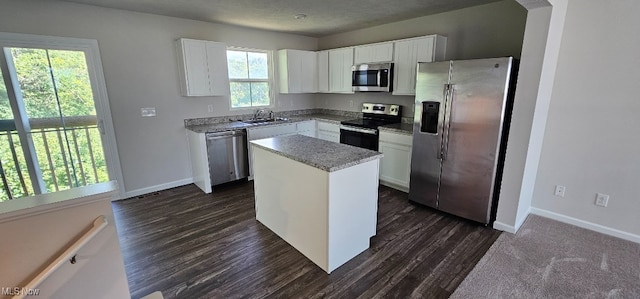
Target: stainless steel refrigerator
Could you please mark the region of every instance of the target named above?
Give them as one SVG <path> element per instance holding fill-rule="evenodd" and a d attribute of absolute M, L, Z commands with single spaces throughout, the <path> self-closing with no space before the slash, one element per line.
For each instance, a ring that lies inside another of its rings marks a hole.
<path fill-rule="evenodd" d="M 416 90 L 409 200 L 485 224 L 489 224 L 494 216 L 493 204 L 496 200 L 499 190 L 511 109 L 515 70 L 513 57 L 425 63 L 419 63 Z"/>

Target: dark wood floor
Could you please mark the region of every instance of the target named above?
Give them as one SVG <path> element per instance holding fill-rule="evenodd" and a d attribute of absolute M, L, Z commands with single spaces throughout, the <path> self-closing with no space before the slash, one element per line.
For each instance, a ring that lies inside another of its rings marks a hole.
<path fill-rule="evenodd" d="M 246 182 L 229 186 L 208 196 L 193 185 L 183 186 L 147 196 L 113 203 L 117 228 L 132 297 L 137 298 L 156 291 L 161 291 L 165 298 L 259 298 L 263 297 L 286 298 L 366 298 L 383 297 L 406 298 L 446 298 L 450 295 L 498 237 L 500 232 L 407 202 L 407 193 L 380 186 L 377 235 L 371 239 L 371 247 L 328 275 L 318 267 L 264 226 L 255 220 L 253 184 Z"/>

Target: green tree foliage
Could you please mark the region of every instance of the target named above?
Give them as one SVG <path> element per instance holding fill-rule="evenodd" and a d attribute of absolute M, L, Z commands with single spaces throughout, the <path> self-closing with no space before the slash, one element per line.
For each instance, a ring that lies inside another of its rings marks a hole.
<path fill-rule="evenodd" d="M 31 136 L 45 184 L 48 192 L 52 192 L 108 180 L 108 176 L 100 136 L 95 123 L 95 106 L 84 53 L 77 51 L 51 50 L 19 48 L 13 48 L 11 51 L 26 112 L 32 126 Z M 14 116 L 10 107 L 5 85 L 3 80 L 0 84 L 0 122 L 6 126 L 0 133 L 0 157 L 10 190 L 14 198 L 33 194 L 19 138 L 15 131 L 6 131 Z M 7 200 L 9 196 L 3 187 L 0 194 L 0 201 Z M 27 191 L 21 183 L 19 174 L 23 175 Z M 73 118 L 77 121 L 69 122 Z"/>
<path fill-rule="evenodd" d="M 266 106 L 270 104 L 268 79 L 269 79 L 268 57 L 266 53 L 245 51 L 227 51 L 228 69 L 229 77 L 231 81 L 230 85 L 231 89 L 231 102 L 233 108 L 260 106 Z"/>
<path fill-rule="evenodd" d="M 4 79 L 0 71 L 0 120 L 5 119 L 12 119 L 12 113 L 7 94 L 6 87 L 4 83 Z"/>

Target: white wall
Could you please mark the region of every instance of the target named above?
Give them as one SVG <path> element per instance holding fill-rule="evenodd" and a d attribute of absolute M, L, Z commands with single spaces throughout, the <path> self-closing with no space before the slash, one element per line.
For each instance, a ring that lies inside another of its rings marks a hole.
<path fill-rule="evenodd" d="M 416 18 L 344 33 L 318 38 L 318 49 L 327 49 L 392 40 L 432 34 L 440 34 L 448 37 L 446 59 L 467 59 L 512 56 L 519 58 L 522 46 L 527 11 L 515 1 L 508 0 L 439 14 Z M 321 94 L 316 96 L 318 108 L 324 108 L 353 111 L 360 111 L 362 102 L 369 102 L 399 104 L 404 107 L 403 116 L 413 117 L 413 96 L 392 96 L 388 94 L 361 93 L 356 95 L 330 94 Z"/>
<path fill-rule="evenodd" d="M 527 19 L 516 89 L 504 169 L 496 220 L 494 227 L 498 229 L 515 233 L 527 216 L 531 205 L 532 193 L 537 165 L 529 164 L 529 168 L 533 167 L 532 173 L 534 177 L 529 179 L 525 174 L 527 170 L 527 159 L 531 159 L 534 154 L 529 154 L 529 148 L 540 148 L 542 143 L 542 136 L 532 139 L 532 129 L 536 126 L 544 126 L 545 120 L 534 123 L 534 112 L 537 107 L 548 106 L 548 100 L 538 99 L 545 52 L 547 52 L 546 58 L 550 59 L 551 51 L 557 52 L 559 45 L 548 44 L 550 51 L 546 51 L 552 8 L 550 5 L 546 7 L 531 9 L 527 12 Z"/>
<path fill-rule="evenodd" d="M 432 34 L 440 34 L 448 37 L 446 59 L 466 59 L 511 56 L 519 57 L 522 43 L 527 10 L 513 0 L 505 0 L 499 2 L 401 21 L 319 38 L 318 43 L 319 49 L 326 49 L 392 40 Z"/>
<path fill-rule="evenodd" d="M 111 205 L 111 197 L 116 192 L 108 192 L 116 186 L 108 183 L 68 190 L 52 194 L 39 195 L 20 199 L 21 203 L 12 206 L 22 206 L 20 210 L 5 209 L 0 217 L 0 239 L 4 241 L 0 247 L 0 288 L 24 287 L 69 247 L 93 227 L 94 220 L 101 215 L 105 216 L 108 224 L 81 248 L 76 255 L 77 264 L 65 262 L 36 288 L 40 290 L 40 295 L 26 298 L 130 298 L 127 279 Z M 0 293 L 0 299 L 11 298 Z"/>
<path fill-rule="evenodd" d="M 640 26 L 640 2 L 633 0 L 620 0 L 616 1 L 594 0 L 586 1 L 570 0 L 568 7 L 553 90 L 533 198 L 533 212 L 539 214 L 640 242 L 640 185 L 637 180 L 640 176 L 640 129 L 640 104 L 638 100 L 640 71 L 640 36 L 637 31 Z M 601 208 L 594 205 L 596 192 L 611 195 L 608 208 Z M 566 196 L 562 198 L 552 196 L 555 184 L 567 186 Z"/>
<path fill-rule="evenodd" d="M 191 177 L 187 145 L 183 119 L 245 113 L 248 111 L 230 111 L 228 97 L 185 98 L 180 96 L 174 40 L 183 37 L 220 41 L 233 46 L 267 49 L 291 48 L 315 50 L 317 46 L 317 39 L 308 37 L 270 32 L 182 19 L 131 12 L 56 1 L 32 1 L 0 0 L 0 31 L 9 32 L 97 39 L 99 43 L 124 179 L 125 188 L 129 196 L 188 183 Z M 276 95 L 276 111 L 310 108 L 314 106 L 311 95 Z M 139 110 L 143 107 L 157 107 L 157 118 L 142 118 Z M 210 104 L 214 105 L 214 113 L 208 113 L 206 107 Z"/>

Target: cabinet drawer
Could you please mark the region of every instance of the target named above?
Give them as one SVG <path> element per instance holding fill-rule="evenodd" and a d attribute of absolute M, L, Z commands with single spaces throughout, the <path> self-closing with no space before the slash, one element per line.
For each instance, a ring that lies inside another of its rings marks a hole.
<path fill-rule="evenodd" d="M 309 121 L 298 122 L 296 125 L 297 125 L 297 130 L 298 132 L 305 131 L 314 131 L 316 130 L 315 125 L 315 121 L 311 120 Z"/>
<path fill-rule="evenodd" d="M 321 131 L 326 131 L 338 133 L 340 132 L 339 126 L 338 124 L 330 123 L 331 122 L 318 121 L 318 130 Z"/>
<path fill-rule="evenodd" d="M 409 146 L 409 147 L 412 146 L 412 135 L 403 134 L 380 131 L 379 137 L 379 141 L 384 142 L 392 143 Z"/>
<path fill-rule="evenodd" d="M 263 127 L 247 129 L 248 137 L 249 140 L 253 140 L 272 137 L 289 134 L 296 134 L 296 124 L 282 124 L 280 125 L 272 125 Z"/>

